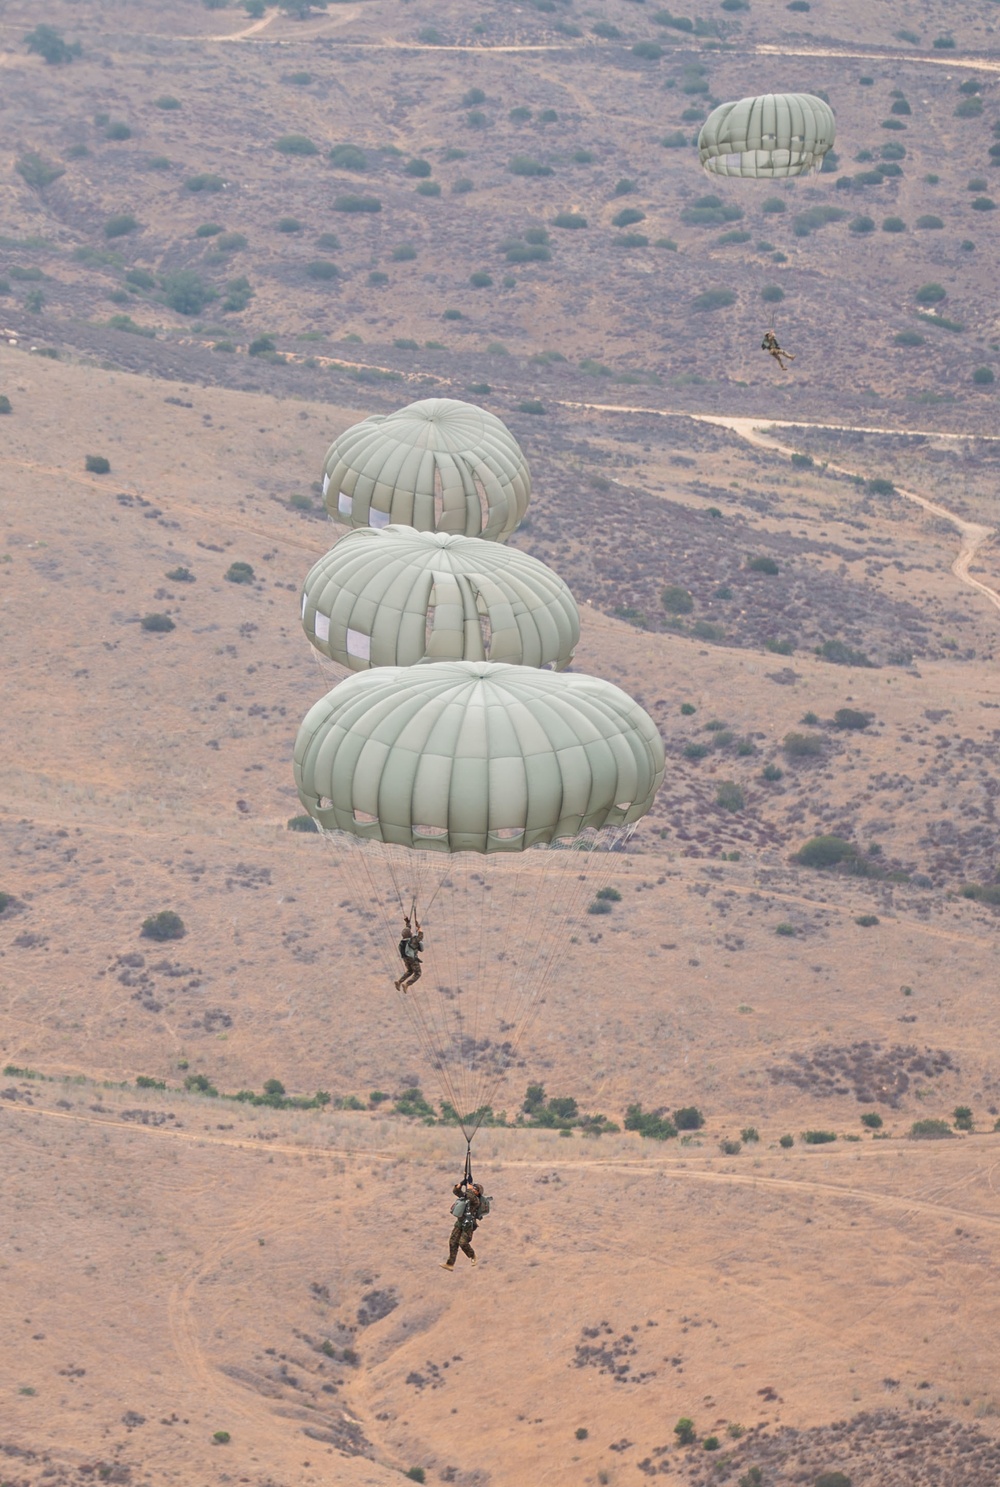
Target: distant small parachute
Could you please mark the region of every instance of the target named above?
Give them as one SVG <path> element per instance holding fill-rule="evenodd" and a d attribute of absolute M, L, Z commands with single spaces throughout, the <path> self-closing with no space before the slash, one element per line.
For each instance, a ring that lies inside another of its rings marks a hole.
<path fill-rule="evenodd" d="M 580 634 L 579 612 L 567 584 L 542 562 L 517 549 L 471 537 L 417 531 L 408 526 L 392 525 L 378 532 L 367 527 L 348 533 L 312 567 L 302 588 L 301 620 L 308 639 L 324 656 L 354 671 L 387 666 L 411 666 L 423 661 L 489 660 L 561 670 L 571 662 Z"/>
<path fill-rule="evenodd" d="M 324 461 L 323 493 L 330 516 L 348 526 L 382 528 L 391 523 L 409 525 L 421 531 L 435 531 L 504 541 L 521 521 L 530 499 L 531 483 L 527 463 L 516 440 L 500 419 L 478 406 L 453 399 L 436 398 L 417 401 L 387 416 L 372 416 L 346 430 L 332 443 Z"/>
<path fill-rule="evenodd" d="M 423 979 L 397 998 L 447 1101 L 442 1113 L 461 1127 L 469 1141 L 485 1121 L 541 1002 L 551 996 L 554 1019 L 570 1010 L 585 1017 L 589 984 L 554 974 L 583 931 L 584 917 L 613 873 L 624 884 L 644 861 L 625 851 L 635 823 L 649 810 L 664 773 L 664 747 L 654 722 L 640 705 L 611 683 L 591 677 L 485 662 L 456 662 L 371 670 L 348 677 L 309 710 L 299 730 L 294 753 L 295 780 L 302 803 L 322 828 L 342 878 L 355 886 L 355 908 L 384 957 L 388 982 L 400 975 L 397 943 L 404 915 L 415 912 L 426 933 Z"/>
<path fill-rule="evenodd" d="M 763 95 L 720 104 L 703 124 L 698 141 L 700 161 L 707 172 L 719 175 L 755 178 L 792 177 L 819 167 L 835 139 L 835 117 L 829 105 L 815 95 L 793 93 Z"/>

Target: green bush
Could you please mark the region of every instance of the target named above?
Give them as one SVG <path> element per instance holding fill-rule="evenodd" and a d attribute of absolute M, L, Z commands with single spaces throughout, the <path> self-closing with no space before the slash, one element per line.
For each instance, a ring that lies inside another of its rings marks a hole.
<path fill-rule="evenodd" d="M 861 927 L 872 927 L 877 926 L 880 922 L 878 916 L 871 914 L 865 914 L 855 917 L 855 923 Z"/>
<path fill-rule="evenodd" d="M 308 277 L 316 281 L 330 281 L 340 277 L 341 271 L 336 264 L 328 260 L 315 260 L 305 264 L 305 272 Z"/>
<path fill-rule="evenodd" d="M 852 1487 L 851 1479 L 841 1471 L 836 1470 L 822 1473 L 816 1480 L 815 1487 Z"/>
<path fill-rule="evenodd" d="M 338 168 L 360 172 L 367 169 L 368 161 L 365 152 L 357 146 L 350 144 L 340 144 L 335 146 L 329 151 L 328 158 L 331 164 Z"/>
<path fill-rule="evenodd" d="M 553 220 L 553 226 L 564 229 L 582 229 L 588 227 L 587 218 L 580 213 L 569 211 L 560 211 Z"/>
<path fill-rule="evenodd" d="M 972 378 L 973 383 L 977 385 L 984 386 L 993 384 L 995 380 L 995 375 L 992 369 L 986 366 L 977 368 L 973 371 Z"/>
<path fill-rule="evenodd" d="M 864 235 L 875 231 L 875 224 L 874 219 L 866 215 L 860 215 L 853 218 L 848 224 L 848 228 L 850 232 L 860 235 Z"/>
<path fill-rule="evenodd" d="M 133 214 L 125 212 L 114 215 L 105 222 L 103 230 L 105 237 L 111 239 L 130 234 L 140 226 Z"/>
<path fill-rule="evenodd" d="M 782 1148 L 789 1149 L 794 1143 L 794 1139 L 791 1135 L 787 1134 L 779 1138 L 779 1144 Z"/>
<path fill-rule="evenodd" d="M 9 397 L 4 394 L 0 394 L 0 415 L 12 414 L 12 406 Z"/>
<path fill-rule="evenodd" d="M 746 571 L 773 576 L 779 573 L 779 565 L 775 559 L 767 555 L 759 555 L 747 560 Z"/>
<path fill-rule="evenodd" d="M 906 330 L 897 334 L 893 339 L 893 343 L 898 346 L 909 347 L 921 346 L 926 344 L 926 339 L 918 332 L 911 330 Z"/>
<path fill-rule="evenodd" d="M 909 1133 L 912 1139 L 953 1139 L 954 1133 L 948 1122 L 942 1119 L 926 1118 L 914 1122 Z"/>
<path fill-rule="evenodd" d="M 860 1118 L 862 1125 L 869 1129 L 873 1130 L 882 1128 L 883 1122 L 881 1115 L 873 1111 L 863 1113 Z"/>
<path fill-rule="evenodd" d="M 917 218 L 915 225 L 918 229 L 927 230 L 941 230 L 944 226 L 943 220 L 938 216 L 931 214 L 923 214 Z"/>
<path fill-rule="evenodd" d="M 661 601 L 665 609 L 670 613 L 676 615 L 688 614 L 694 609 L 694 601 L 692 595 L 686 588 L 678 584 L 667 584 L 661 592 Z"/>
<path fill-rule="evenodd" d="M 643 40 L 634 44 L 631 49 L 633 55 L 644 60 L 658 61 L 663 55 L 663 48 L 656 42 L 649 40 Z"/>
<path fill-rule="evenodd" d="M 287 155 L 306 156 L 311 156 L 319 153 L 318 146 L 306 136 L 296 133 L 280 136 L 274 143 L 273 148 L 279 152 Z"/>
<path fill-rule="evenodd" d="M 599 889 L 595 897 L 600 901 L 620 902 L 622 898 L 622 894 L 618 889 L 612 886 Z"/>
<path fill-rule="evenodd" d="M 166 633 L 172 631 L 175 627 L 174 621 L 167 615 L 159 612 L 146 614 L 140 621 L 141 628 L 148 632 Z"/>
<path fill-rule="evenodd" d="M 673 1121 L 678 1130 L 690 1131 L 702 1128 L 705 1123 L 704 1117 L 697 1107 L 691 1106 L 678 1108 L 673 1114 Z"/>
<path fill-rule="evenodd" d="M 226 288 L 226 294 L 221 307 L 224 313 L 240 313 L 245 309 L 254 295 L 254 290 L 245 276 L 240 276 L 229 281 Z"/>
<path fill-rule="evenodd" d="M 797 933 L 794 925 L 788 922 L 781 922 L 776 927 L 775 932 L 778 936 L 785 937 L 794 937 Z"/>
<path fill-rule="evenodd" d="M 107 139 L 116 142 L 122 142 L 132 138 L 132 130 L 124 121 L 116 121 L 107 125 L 104 132 Z"/>
<path fill-rule="evenodd" d="M 440 197 L 442 189 L 440 183 L 430 180 L 422 180 L 417 183 L 416 190 L 417 194 L 427 197 Z"/>
<path fill-rule="evenodd" d="M 761 208 L 762 212 L 766 214 L 779 214 L 785 212 L 786 208 L 786 202 L 780 197 L 773 196 L 765 199 Z"/>
<path fill-rule="evenodd" d="M 43 189 L 66 173 L 64 168 L 46 160 L 42 155 L 34 151 L 30 151 L 18 158 L 15 168 L 29 186 L 35 189 Z"/>
<path fill-rule="evenodd" d="M 833 834 L 826 834 L 810 838 L 794 856 L 793 860 L 801 865 L 822 870 L 834 868 L 844 863 L 852 863 L 857 857 L 857 849 L 854 844 Z"/>
<path fill-rule="evenodd" d="M 370 195 L 348 193 L 336 196 L 333 201 L 332 206 L 333 210 L 345 213 L 368 213 L 372 214 L 381 212 L 382 207 L 379 199 Z"/>
<path fill-rule="evenodd" d="M 688 139 L 686 134 L 681 130 L 677 130 L 668 133 L 662 138 L 661 143 L 664 148 L 686 148 L 688 145 Z"/>
<path fill-rule="evenodd" d="M 255 574 L 252 565 L 244 561 L 233 561 L 223 576 L 226 581 L 236 584 L 251 584 L 255 582 Z"/>
<path fill-rule="evenodd" d="M 201 224 L 197 229 L 194 234 L 196 238 L 211 238 L 220 235 L 223 231 L 222 225 L 213 222 Z"/>
<path fill-rule="evenodd" d="M 227 1444 L 231 1441 L 231 1436 L 229 1432 L 225 1430 L 218 1430 L 213 1433 L 212 1440 L 217 1444 Z"/>
<path fill-rule="evenodd" d="M 147 917 L 143 922 L 141 928 L 142 937 L 158 941 L 178 940 L 186 935 L 186 928 L 181 917 L 175 911 L 163 910 Z"/>
<path fill-rule="evenodd" d="M 286 823 L 286 829 L 297 833 L 310 834 L 318 833 L 318 827 L 316 822 L 309 814 L 300 814 L 288 819 Z"/>
<path fill-rule="evenodd" d="M 432 172 L 432 166 L 428 160 L 420 158 L 411 158 L 403 168 L 404 174 L 412 177 L 423 178 L 427 178 L 431 176 Z"/>
<path fill-rule="evenodd" d="M 924 305 L 941 303 L 947 296 L 947 292 L 939 283 L 931 282 L 920 287 L 916 292 L 915 297 L 918 303 Z"/>
<path fill-rule="evenodd" d="M 609 914 L 613 911 L 610 903 L 596 898 L 588 907 L 587 913 L 591 915 L 604 915 Z"/>
<path fill-rule="evenodd" d="M 784 292 L 778 285 L 765 285 L 761 291 L 761 298 L 767 303 L 779 303 L 785 298 Z"/>
<path fill-rule="evenodd" d="M 413 261 L 417 256 L 417 251 L 411 244 L 400 244 L 393 248 L 390 255 L 393 262 Z"/>
<path fill-rule="evenodd" d="M 769 763 L 762 769 L 761 776 L 766 782 L 776 782 L 783 778 L 783 772 L 779 766 L 773 763 Z"/>
<path fill-rule="evenodd" d="M 738 784 L 731 780 L 720 782 L 716 791 L 716 805 L 723 809 L 736 813 L 742 810 L 745 804 L 744 792 Z"/>
<path fill-rule="evenodd" d="M 626 227 L 644 220 L 646 215 L 642 210 L 632 207 L 621 209 L 612 219 L 612 224 L 619 228 Z"/>
<path fill-rule="evenodd" d="M 404 1474 L 407 1479 L 419 1483 L 426 1483 L 426 1477 L 424 1468 L 417 1466 L 413 1466 Z"/>
<path fill-rule="evenodd" d="M 545 413 L 545 408 L 542 402 L 537 399 L 524 399 L 518 405 L 518 411 L 524 413 L 535 415 L 541 415 Z"/>
<path fill-rule="evenodd" d="M 833 722 L 838 729 L 860 731 L 868 727 L 873 720 L 873 714 L 850 708 L 843 707 L 837 710 L 834 715 Z"/>
<path fill-rule="evenodd" d="M 973 1130 L 973 1114 L 971 1108 L 967 1106 L 957 1106 L 953 1112 L 953 1118 L 956 1129 L 969 1132 Z"/>
<path fill-rule="evenodd" d="M 85 456 L 85 471 L 97 474 L 105 474 L 110 473 L 111 468 L 109 460 L 105 456 L 91 455 Z"/>
<path fill-rule="evenodd" d="M 513 175 L 524 177 L 546 177 L 552 175 L 552 168 L 539 162 L 528 156 L 519 155 L 512 158 L 508 168 Z"/>
<path fill-rule="evenodd" d="M 190 175 L 185 182 L 185 190 L 216 192 L 225 189 L 225 181 L 221 175 L 215 175 L 210 171 L 203 171 L 198 175 Z"/>
<path fill-rule="evenodd" d="M 680 1445 L 687 1445 L 692 1443 L 696 1437 L 694 1423 L 689 1417 L 681 1417 L 674 1427 L 674 1432 Z"/>
<path fill-rule="evenodd" d="M 830 1143 L 836 1140 L 837 1136 L 835 1132 L 823 1130 L 808 1130 L 802 1133 L 802 1138 L 805 1143 L 817 1145 Z"/>
<path fill-rule="evenodd" d="M 165 577 L 172 582 L 190 583 L 196 581 L 190 569 L 185 566 L 179 566 L 165 572 Z"/>
<path fill-rule="evenodd" d="M 60 29 L 48 24 L 43 23 L 38 25 L 22 39 L 28 51 L 41 56 L 47 65 L 60 65 L 70 63 L 83 53 L 80 42 L 67 43 Z"/>
<path fill-rule="evenodd" d="M 216 291 L 201 279 L 195 271 L 190 269 L 181 269 L 166 275 L 163 280 L 164 295 L 167 305 L 177 313 L 191 316 L 200 315 L 207 305 L 217 297 Z"/>
<path fill-rule="evenodd" d="M 736 293 L 728 288 L 718 287 L 713 287 L 694 297 L 691 303 L 691 308 L 697 312 L 706 312 L 728 307 L 736 302 Z"/>
<path fill-rule="evenodd" d="M 638 1132 L 643 1139 L 666 1140 L 676 1137 L 677 1129 L 671 1120 L 664 1116 L 663 1112 L 644 1112 L 640 1102 L 627 1107 L 624 1125 L 625 1130 Z"/>
<path fill-rule="evenodd" d="M 295 217 L 287 216 L 279 219 L 275 225 L 278 232 L 285 234 L 295 234 L 303 230 L 303 225 L 302 221 Z"/>
<path fill-rule="evenodd" d="M 902 219 L 897 216 L 891 216 L 884 219 L 882 225 L 882 231 L 895 234 L 905 232 L 906 228 L 905 223 Z"/>

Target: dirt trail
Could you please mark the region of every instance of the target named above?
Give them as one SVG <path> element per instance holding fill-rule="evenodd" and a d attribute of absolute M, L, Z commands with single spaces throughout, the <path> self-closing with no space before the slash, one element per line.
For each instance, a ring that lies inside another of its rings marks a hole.
<path fill-rule="evenodd" d="M 906 1213 L 919 1213 L 950 1221 L 966 1221 L 1000 1230 L 1000 1214 L 988 1214 L 939 1203 L 928 1197 L 882 1192 L 808 1178 L 763 1176 L 757 1172 L 722 1171 L 661 1159 L 654 1154 L 633 1159 L 597 1159 L 559 1160 L 558 1166 L 566 1171 L 597 1167 L 613 1172 L 657 1172 L 673 1180 L 767 1189 L 796 1196 L 805 1194 L 839 1198 Z M 222 1137 L 203 1132 L 173 1130 L 169 1127 L 146 1126 L 92 1116 L 18 1105 L 18 1114 L 126 1131 L 162 1139 L 234 1148 L 268 1157 L 293 1156 L 302 1161 L 321 1159 L 397 1162 L 399 1154 L 390 1150 L 308 1145 L 295 1145 Z M 218 1260 L 221 1250 L 202 1258 L 177 1289 L 174 1305 L 179 1316 L 187 1312 L 196 1282 Z M 551 1169 L 554 1159 L 524 1159 L 497 1157 L 492 1159 L 493 1169 Z M 844 1160 L 876 1162 L 884 1155 L 884 1147 L 863 1147 L 850 1153 L 838 1153 Z M 989 1161 L 968 1176 L 968 1185 L 980 1180 L 992 1189 L 991 1176 L 998 1163 Z M 243 1243 L 260 1219 L 256 1214 L 235 1238 Z M 181 1321 L 177 1341 L 183 1352 L 190 1346 L 185 1324 Z M 980 1137 L 992 1156 L 996 1143 Z M 894 1156 L 917 1148 L 894 1148 Z"/>
<path fill-rule="evenodd" d="M 959 581 L 983 594 L 996 609 L 1000 612 L 1000 592 L 970 575 L 969 569 L 978 551 L 997 534 L 994 528 L 966 520 L 944 506 L 901 486 L 896 486 L 897 492 L 930 513 L 943 518 L 955 526 L 961 537 L 960 551 L 951 565 L 951 571 Z M 728 428 L 756 447 L 781 453 L 790 456 L 798 451 L 766 433 L 757 419 L 716 415 L 692 415 L 696 420 Z M 796 424 L 790 421 L 773 421 L 766 425 L 772 428 L 788 428 L 803 427 L 823 429 L 836 429 L 842 426 L 818 424 Z M 859 476 L 860 472 L 832 462 L 827 462 L 826 469 L 852 477 Z M 880 433 L 899 432 L 880 429 L 849 429 L 848 432 L 871 432 Z"/>

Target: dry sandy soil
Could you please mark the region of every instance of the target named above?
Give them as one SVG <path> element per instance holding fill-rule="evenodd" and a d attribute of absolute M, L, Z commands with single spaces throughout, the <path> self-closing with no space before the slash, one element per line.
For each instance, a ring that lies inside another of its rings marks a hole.
<path fill-rule="evenodd" d="M 46 16 L 85 48 L 71 66 L 47 68 L 19 45 L 37 7 L 11 3 L 1 28 L 6 136 L 0 389 L 6 396 L 0 586 L 8 683 L 0 726 L 0 1061 L 1 1225 L 0 1483 L 388 1484 L 412 1468 L 463 1487 L 640 1483 L 804 1485 L 838 1469 L 857 1487 L 992 1487 L 1000 1477 L 996 1373 L 1000 1072 L 996 1060 L 996 910 L 959 892 L 997 879 L 998 607 L 995 393 L 969 379 L 994 350 L 993 265 L 966 180 L 990 170 L 992 8 L 972 4 L 698 7 L 724 26 L 715 46 L 655 22 L 652 4 L 464 9 L 372 1 L 256 28 L 235 7 L 51 4 Z M 314 659 L 297 622 L 301 577 L 335 537 L 314 493 L 325 444 L 352 420 L 432 389 L 460 397 L 485 380 L 531 459 L 537 493 L 517 542 L 561 571 L 585 610 L 577 666 L 626 686 L 658 719 L 669 753 L 663 792 L 610 879 L 622 895 L 609 914 L 573 925 L 498 1103 L 513 1119 L 530 1081 L 620 1124 L 628 1107 L 701 1109 L 706 1124 L 681 1140 L 485 1128 L 476 1159 L 495 1201 L 474 1271 L 439 1272 L 462 1143 L 454 1130 L 391 1113 L 395 1097 L 416 1083 L 436 1107 L 443 1090 L 387 987 L 384 934 L 357 874 L 317 837 L 294 833 L 290 749 L 302 713 L 340 674 Z M 783 86 L 826 86 L 838 113 L 841 176 L 860 150 L 904 140 L 903 177 L 842 191 L 834 174 L 792 188 L 784 215 L 746 201 L 753 238 L 741 246 L 680 218 L 706 186 L 683 151 L 656 142 L 707 95 L 682 92 L 704 65 L 714 97 L 750 91 L 779 43 Z M 169 309 L 162 278 L 184 267 L 220 291 L 244 273 L 256 292 L 246 309 L 199 319 Z M 762 285 L 785 285 L 779 329 L 802 348 L 794 379 L 757 366 Z M 796 237 L 794 213 L 817 202 L 905 217 L 908 232 L 858 236 L 841 220 Z M 808 837 L 832 831 L 856 843 L 873 876 L 835 876 L 791 862 Z M 290 131 L 368 151 L 367 175 L 270 148 Z M 634 202 L 678 250 L 616 248 L 612 214 Z M 552 261 L 509 267 L 496 246 L 534 223 L 550 225 Z M 276 1109 L 222 1098 L 272 1079 L 294 1096 L 332 1095 L 325 1109 Z M 912 1122 L 971 1107 L 974 1133 L 914 1142 Z M 942 282 L 955 332 L 915 321 L 914 288 Z M 158 945 L 140 935 L 143 919 L 166 908 L 184 918 L 185 938 Z M 33 149 L 66 172 L 33 190 L 13 167 Z M 416 197 L 404 163 L 432 158 L 443 197 Z M 350 188 L 382 198 L 369 220 L 327 209 Z M 692 296 L 723 281 L 737 290 L 733 307 L 693 313 Z M 553 163 L 553 176 L 523 182 L 505 169 L 515 152 Z M 212 218 L 248 240 L 225 255 L 194 230 Z M 983 82 L 983 117 L 954 117 L 967 77 Z M 220 171 L 231 187 L 207 197 L 182 185 L 198 171 Z M 463 92 L 484 90 L 487 127 L 469 128 Z M 127 209 L 141 227 L 109 240 L 102 224 Z M 303 271 L 321 253 L 342 271 L 321 284 Z M 556 210 L 586 214 L 586 232 L 551 228 Z M 790 732 L 819 739 L 814 756 L 789 757 Z M 285 362 L 244 354 L 267 331 Z M 130 140 L 107 140 L 102 112 L 133 126 Z M 663 608 L 665 584 L 689 591 L 688 611 Z M 871 715 L 864 730 L 834 726 L 842 707 Z M 916 232 L 916 215 L 939 209 L 946 228 Z M 892 87 L 905 89 L 914 113 L 889 115 Z M 788 262 L 749 249 L 765 230 Z M 252 565 L 252 584 L 224 580 L 232 561 Z M 680 1416 L 695 1420 L 695 1444 L 676 1443 Z M 849 343 L 859 305 L 866 315 L 863 349 Z M 665 48 L 657 61 L 630 52 L 644 38 Z M 156 336 L 107 326 L 124 313 Z M 916 326 L 924 346 L 892 345 Z"/>

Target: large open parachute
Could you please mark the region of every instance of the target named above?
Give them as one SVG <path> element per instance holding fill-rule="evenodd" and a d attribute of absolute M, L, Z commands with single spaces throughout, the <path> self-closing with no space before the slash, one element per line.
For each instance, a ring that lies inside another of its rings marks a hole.
<path fill-rule="evenodd" d="M 561 670 L 571 662 L 579 636 L 579 611 L 566 583 L 541 562 L 520 550 L 475 538 L 417 531 L 410 527 L 392 525 L 380 531 L 366 528 L 348 533 L 309 571 L 302 590 L 301 615 L 306 636 L 321 654 L 354 671 L 391 665 L 410 666 L 425 660 L 489 660 Z"/>
<path fill-rule="evenodd" d="M 294 752 L 295 779 L 302 803 L 327 834 L 339 864 L 367 884 L 392 980 L 400 974 L 396 948 L 403 914 L 416 912 L 426 935 L 424 976 L 400 1000 L 445 1097 L 470 1139 L 491 1105 L 574 932 L 617 863 L 635 824 L 649 808 L 664 773 L 663 743 L 649 714 L 617 687 L 598 679 L 491 663 L 456 662 L 367 671 L 348 678 L 310 710 L 300 728 Z"/>
<path fill-rule="evenodd" d="M 331 517 L 352 527 L 384 527 L 391 523 L 408 525 L 423 531 L 438 531 L 502 541 L 513 531 L 525 513 L 531 493 L 530 471 L 517 441 L 499 418 L 478 406 L 453 399 L 436 398 L 417 401 L 387 416 L 372 416 L 347 429 L 332 443 L 324 461 L 323 492 Z"/>
<path fill-rule="evenodd" d="M 701 164 L 707 172 L 720 175 L 756 178 L 791 177 L 819 167 L 835 140 L 835 121 L 832 109 L 822 99 L 810 94 L 767 94 L 721 104 L 709 116 L 700 130 L 698 145 Z"/>

